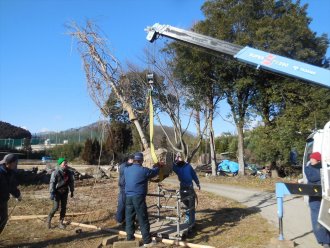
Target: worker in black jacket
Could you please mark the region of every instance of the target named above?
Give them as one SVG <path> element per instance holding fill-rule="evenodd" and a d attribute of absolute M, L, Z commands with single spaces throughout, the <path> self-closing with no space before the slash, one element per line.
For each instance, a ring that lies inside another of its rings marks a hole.
<path fill-rule="evenodd" d="M 8 201 L 10 198 L 10 194 L 16 198 L 19 202 L 21 199 L 21 194 L 17 186 L 16 174 L 15 171 L 17 167 L 18 161 L 18 157 L 14 154 L 7 154 L 0 162 L 0 235 L 5 227 L 8 219 Z"/>
<path fill-rule="evenodd" d="M 65 158 L 59 158 L 57 163 L 59 167 L 54 170 L 51 175 L 49 190 L 50 192 L 50 199 L 53 200 L 53 207 L 51 211 L 48 216 L 47 222 L 47 226 L 50 230 L 51 226 L 51 220 L 58 209 L 61 203 L 60 219 L 59 228 L 64 229 L 65 227 L 64 223 L 63 223 L 66 212 L 67 201 L 69 192 L 69 188 L 71 193 L 71 199 L 74 194 L 74 176 L 73 172 L 68 169 L 68 164 Z"/>

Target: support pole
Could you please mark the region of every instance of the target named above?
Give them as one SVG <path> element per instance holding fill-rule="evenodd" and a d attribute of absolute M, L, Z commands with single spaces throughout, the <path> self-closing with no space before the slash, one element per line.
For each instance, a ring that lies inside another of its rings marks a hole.
<path fill-rule="evenodd" d="M 285 195 L 289 195 L 290 193 L 285 183 L 276 183 L 276 188 L 277 206 L 277 211 L 279 222 L 279 237 L 278 239 L 282 241 L 284 240 L 283 229 L 283 199 Z"/>
<path fill-rule="evenodd" d="M 160 216 L 160 207 L 161 209 L 160 202 L 160 196 L 158 196 L 157 199 L 157 215 Z M 160 195 L 160 185 L 158 182 L 157 189 L 157 194 Z M 161 219 L 159 218 L 156 220 L 158 221 Z"/>
<path fill-rule="evenodd" d="M 181 200 L 180 193 L 178 190 L 176 193 L 178 197 L 177 197 L 176 201 L 177 209 L 176 208 L 177 212 L 178 220 L 176 224 L 177 224 L 177 236 L 180 237 L 180 230 L 181 214 L 180 202 Z"/>
<path fill-rule="evenodd" d="M 283 197 L 277 197 L 277 205 L 278 211 L 277 211 L 279 222 L 279 240 L 284 240 L 283 229 Z"/>

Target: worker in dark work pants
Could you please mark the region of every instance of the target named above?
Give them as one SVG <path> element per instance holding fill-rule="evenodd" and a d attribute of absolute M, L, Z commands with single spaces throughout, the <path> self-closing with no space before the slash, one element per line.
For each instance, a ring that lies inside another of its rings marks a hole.
<path fill-rule="evenodd" d="M 74 195 L 74 176 L 73 172 L 68 169 L 68 164 L 65 158 L 59 158 L 57 163 L 59 167 L 54 170 L 51 176 L 49 188 L 50 194 L 50 198 L 53 202 L 53 207 L 48 216 L 47 222 L 47 226 L 50 230 L 51 226 L 51 221 L 56 212 L 59 208 L 61 204 L 60 219 L 59 228 L 64 229 L 65 227 L 64 222 L 64 218 L 66 213 L 66 209 L 69 190 L 70 188 L 71 195 L 70 193 L 71 199 Z"/>
<path fill-rule="evenodd" d="M 196 194 L 193 185 L 193 180 L 197 186 L 199 190 L 201 189 L 199 180 L 196 173 L 190 164 L 184 161 L 180 153 L 179 152 L 176 156 L 173 166 L 173 170 L 177 175 L 180 182 L 180 196 L 184 205 L 187 209 L 185 215 L 185 221 L 190 227 L 194 227 L 195 223 L 195 202 Z"/>
<path fill-rule="evenodd" d="M 309 205 L 311 213 L 311 219 L 312 223 L 313 231 L 318 243 L 324 247 L 330 248 L 330 232 L 318 222 L 318 216 L 320 209 L 321 202 L 322 198 L 319 196 L 309 196 Z M 320 168 L 322 168 L 321 159 L 321 155 L 319 152 L 315 152 L 310 155 L 310 159 L 309 163 L 305 166 L 304 171 L 309 184 L 321 184 Z"/>
<path fill-rule="evenodd" d="M 146 201 L 146 196 L 148 189 L 148 180 L 153 177 L 159 174 L 159 167 L 163 165 L 161 162 L 154 165 L 154 168 L 150 169 L 142 166 L 143 160 L 143 153 L 137 151 L 134 156 L 133 164 L 125 168 L 124 174 L 125 178 L 126 207 L 126 224 L 127 240 L 135 240 L 134 234 L 135 228 L 134 222 L 136 214 L 139 223 L 143 239 L 144 246 L 147 247 L 152 246 L 152 240 L 150 232 L 150 224 L 148 219 L 148 215 Z"/>
<path fill-rule="evenodd" d="M 122 224 L 122 226 L 125 221 L 125 205 L 126 201 L 125 188 L 125 179 L 124 174 L 125 168 L 132 165 L 134 157 L 134 155 L 129 155 L 127 161 L 119 165 L 119 177 L 118 184 L 119 188 L 118 199 L 117 209 L 116 216 L 116 220 L 118 224 Z"/>

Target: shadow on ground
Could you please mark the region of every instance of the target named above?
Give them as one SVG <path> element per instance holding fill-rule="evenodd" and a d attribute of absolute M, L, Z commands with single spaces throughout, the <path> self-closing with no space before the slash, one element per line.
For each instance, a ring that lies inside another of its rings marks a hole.
<path fill-rule="evenodd" d="M 251 208 L 222 208 L 218 210 L 210 209 L 204 209 L 197 212 L 200 216 L 198 220 L 196 220 L 196 224 L 194 228 L 189 232 L 187 237 L 187 241 L 195 243 L 200 243 L 209 242 L 211 237 L 217 236 L 222 234 L 228 230 L 238 225 L 242 220 L 248 216 L 259 213 L 261 211 L 257 208 L 253 207 Z"/>

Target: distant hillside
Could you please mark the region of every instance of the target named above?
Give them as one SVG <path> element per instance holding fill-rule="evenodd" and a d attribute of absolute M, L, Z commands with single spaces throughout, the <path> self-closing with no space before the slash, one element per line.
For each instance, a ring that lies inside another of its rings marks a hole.
<path fill-rule="evenodd" d="M 50 139 L 50 143 L 63 143 L 63 140 L 67 140 L 70 142 L 84 142 L 88 138 L 95 138 L 100 139 L 102 135 L 102 129 L 103 129 L 102 124 L 109 125 L 107 122 L 103 122 L 99 121 L 101 122 L 96 122 L 86 126 L 75 128 L 71 128 L 67 130 L 58 132 L 49 132 L 37 133 L 37 137 L 44 139 Z M 156 147 L 160 147 L 159 146 L 164 135 L 161 127 L 156 125 L 154 129 L 155 134 L 154 135 L 154 143 Z M 174 133 L 172 127 L 165 126 L 164 128 L 173 142 L 174 139 Z M 107 130 L 109 129 L 105 126 L 106 127 L 104 130 L 105 131 L 104 136 L 106 139 L 107 135 Z M 188 133 L 187 136 L 193 139 L 194 137 L 192 134 Z"/>
<path fill-rule="evenodd" d="M 49 131 L 51 132 L 45 132 L 37 133 L 35 138 L 44 139 L 42 140 L 49 139 L 50 143 L 54 143 L 60 144 L 58 143 L 63 143 L 64 139 L 71 143 L 72 142 L 85 142 L 85 140 L 89 138 L 93 139 L 95 138 L 100 139 L 102 134 L 102 122 L 96 122 L 89 125 L 81 127 L 75 128 L 71 128 L 63 131 L 57 132 Z M 107 128 L 104 128 L 105 132 L 107 131 Z M 105 135 L 106 137 L 106 132 Z"/>
<path fill-rule="evenodd" d="M 32 135 L 31 134 L 29 131 L 24 129 L 10 124 L 2 121 L 0 121 L 0 139 L 9 139 L 7 138 L 16 139 L 21 139 L 26 138 L 30 139 Z"/>

